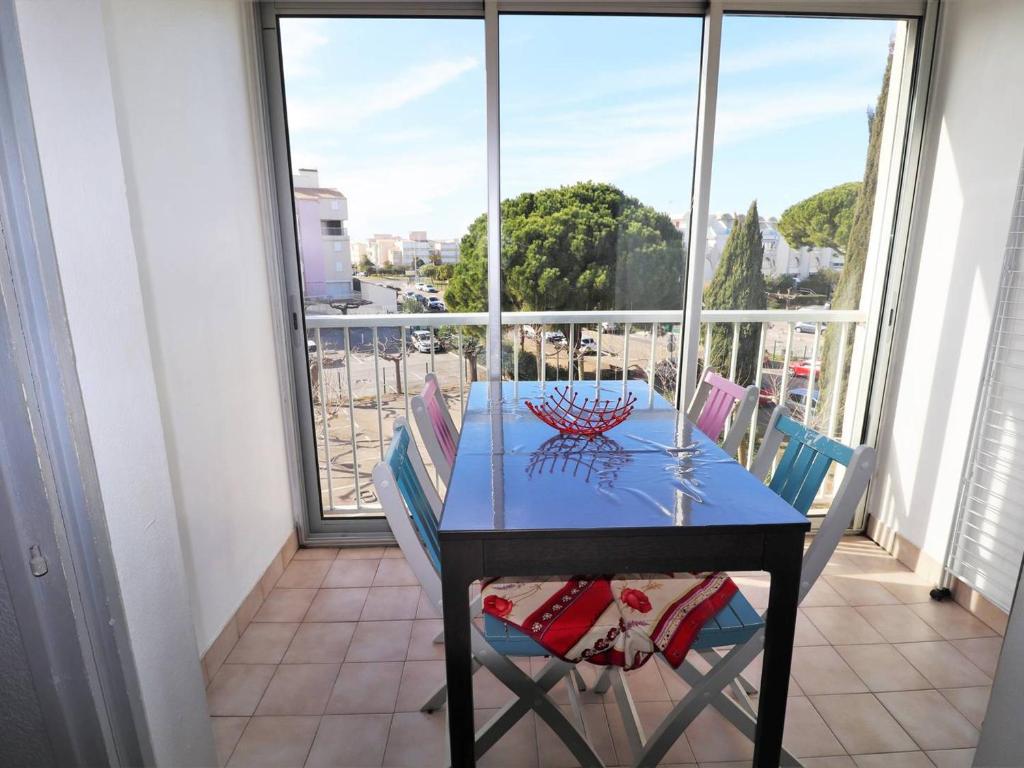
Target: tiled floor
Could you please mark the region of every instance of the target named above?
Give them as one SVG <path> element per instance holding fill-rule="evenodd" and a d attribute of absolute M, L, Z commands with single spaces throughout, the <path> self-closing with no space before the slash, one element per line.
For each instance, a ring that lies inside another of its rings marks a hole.
<path fill-rule="evenodd" d="M 435 766 L 443 760 L 444 715 L 419 713 L 419 706 L 443 677 L 443 648 L 433 643 L 441 622 L 421 598 L 417 582 L 397 550 L 376 548 L 359 550 L 300 550 L 209 685 L 208 696 L 221 763 L 233 766 Z M 929 586 L 865 538 L 846 539 L 800 610 L 784 742 L 810 768 L 898 768 L 970 766 L 1002 638 L 956 604 L 929 602 Z M 749 765 L 752 745 L 712 710 L 704 710 L 670 752 L 667 764 L 713 766 Z M 576 764 L 550 730 L 531 715 L 520 722 L 481 762 L 490 766 L 570 766 Z M 653 662 L 628 676 L 645 728 L 650 731 L 688 688 L 666 666 Z M 591 738 L 609 766 L 629 763 L 626 737 L 613 695 L 582 695 Z M 510 694 L 483 670 L 475 677 L 478 722 L 483 723 Z M 756 574 L 734 576 L 754 606 L 763 607 L 767 599 L 767 576 Z M 757 680 L 759 659 L 749 671 Z"/>

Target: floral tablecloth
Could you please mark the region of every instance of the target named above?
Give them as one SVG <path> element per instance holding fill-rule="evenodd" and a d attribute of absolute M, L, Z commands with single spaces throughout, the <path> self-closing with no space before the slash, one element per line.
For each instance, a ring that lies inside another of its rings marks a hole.
<path fill-rule="evenodd" d="M 681 664 L 701 627 L 727 604 L 738 588 L 725 573 L 682 573 L 667 574 L 625 574 L 608 577 L 552 577 L 545 580 L 527 579 L 495 579 L 483 584 L 483 610 L 526 634 L 555 656 L 574 663 L 584 660 L 600 665 L 614 665 L 629 669 L 640 667 L 656 652 L 661 652 L 673 667 Z"/>

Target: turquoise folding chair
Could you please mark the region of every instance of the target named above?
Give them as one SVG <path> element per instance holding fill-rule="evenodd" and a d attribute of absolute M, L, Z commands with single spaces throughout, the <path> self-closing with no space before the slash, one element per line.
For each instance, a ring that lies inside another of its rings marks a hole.
<path fill-rule="evenodd" d="M 852 520 L 853 515 L 865 492 L 875 466 L 875 449 L 864 445 L 851 449 L 794 421 L 782 405 L 773 411 L 763 442 L 752 466 L 752 472 L 759 477 L 771 476 L 768 486 L 800 512 L 807 514 L 831 466 L 835 463 L 845 467 L 845 474 L 821 526 L 804 556 L 798 600 L 804 599 L 824 569 Z M 640 731 L 636 765 L 657 765 L 672 745 L 704 707 L 710 704 L 753 741 L 756 725 L 756 710 L 746 694 L 755 692 L 753 686 L 742 678 L 742 672 L 764 648 L 764 617 L 759 615 L 738 591 L 726 608 L 701 629 L 692 647 L 711 665 L 710 671 L 704 674 L 687 659 L 675 671 L 692 689 L 672 710 L 647 740 Z M 781 764 L 800 766 L 799 760 L 783 748 Z M 771 467 L 783 442 L 788 439 L 788 445 L 773 473 Z M 727 697 L 722 690 L 731 684 L 736 698 Z M 731 650 L 722 656 L 716 649 L 730 646 Z M 602 678 L 595 690 L 608 685 Z"/>
<path fill-rule="evenodd" d="M 549 657 L 549 653 L 529 637 L 497 620 L 486 617 L 484 632 L 474 623 L 470 628 L 475 670 L 483 665 L 517 696 L 499 710 L 476 734 L 475 754 L 480 757 L 531 709 L 561 738 L 575 758 L 584 766 L 604 766 L 587 739 L 582 710 L 572 679 L 573 665 L 552 656 L 533 678 L 510 660 L 510 656 Z M 438 530 L 441 502 L 413 441 L 404 418 L 395 420 L 393 440 L 384 458 L 372 471 L 373 481 L 393 535 L 431 603 L 441 610 L 440 552 Z M 568 679 L 567 688 L 575 722 L 570 721 L 547 693 L 562 679 Z M 443 686 L 421 709 L 432 712 L 445 702 Z M 615 669 L 611 682 L 628 697 L 619 673 Z M 638 730 L 636 721 L 627 723 L 627 732 Z"/>

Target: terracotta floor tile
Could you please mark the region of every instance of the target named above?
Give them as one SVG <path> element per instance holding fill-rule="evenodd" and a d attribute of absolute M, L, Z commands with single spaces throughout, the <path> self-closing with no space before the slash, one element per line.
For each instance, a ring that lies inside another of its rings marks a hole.
<path fill-rule="evenodd" d="M 786 717 L 783 742 L 787 750 L 798 758 L 843 755 L 844 750 L 825 722 L 806 697 L 790 697 L 787 702 Z"/>
<path fill-rule="evenodd" d="M 444 645 L 433 642 L 443 627 L 443 622 L 439 619 L 420 619 L 414 621 L 406 660 L 427 660 L 444 659 Z"/>
<path fill-rule="evenodd" d="M 1004 638 L 998 635 L 993 637 L 979 638 L 956 639 L 950 641 L 953 646 L 990 677 L 994 677 Z"/>
<path fill-rule="evenodd" d="M 894 753 L 871 754 L 865 755 L 855 755 L 854 760 L 857 768 L 932 768 L 931 762 L 923 752 L 898 752 Z"/>
<path fill-rule="evenodd" d="M 655 660 L 652 659 L 638 669 L 625 672 L 625 679 L 633 699 L 637 702 L 659 701 L 666 702 L 670 701 L 670 697 L 662 676 Z"/>
<path fill-rule="evenodd" d="M 871 606 L 861 606 L 856 609 L 883 637 L 888 643 L 916 642 L 943 639 L 935 631 L 906 605 L 873 605 Z"/>
<path fill-rule="evenodd" d="M 430 714 L 418 712 L 408 713 L 396 713 L 393 717 L 383 762 L 383 766 L 407 768 L 434 768 L 442 765 L 446 750 L 445 744 L 446 734 L 446 716 L 444 710 Z"/>
<path fill-rule="evenodd" d="M 743 673 L 747 680 L 756 687 L 760 687 L 763 667 L 763 652 L 758 654 L 752 662 L 745 669 Z M 799 696 L 805 693 L 791 674 L 787 691 L 787 696 Z M 727 695 L 731 695 L 729 689 L 726 689 Z M 794 665 L 796 656 L 794 654 Z"/>
<path fill-rule="evenodd" d="M 335 768 L 342 766 L 365 768 L 381 766 L 391 724 L 391 714 L 365 714 L 361 715 L 327 715 L 323 717 L 310 750 L 306 766 L 310 768 Z"/>
<path fill-rule="evenodd" d="M 375 622 L 361 621 L 356 629 L 346 657 L 346 661 L 405 661 L 412 628 L 412 621 L 387 621 Z"/>
<path fill-rule="evenodd" d="M 254 622 L 249 625 L 227 658 L 227 663 L 240 664 L 276 664 L 280 662 L 299 625 L 298 623 L 282 622 Z"/>
<path fill-rule="evenodd" d="M 943 689 L 939 692 L 977 729 L 981 729 L 984 717 L 986 713 L 991 690 L 989 686 Z"/>
<path fill-rule="evenodd" d="M 352 663 L 346 662 L 342 666 L 326 706 L 326 712 L 330 714 L 390 714 L 394 712 L 403 670 L 403 662 L 366 662 Z"/>
<path fill-rule="evenodd" d="M 898 691 L 926 689 L 932 687 L 928 680 L 902 655 L 891 644 L 861 645 L 839 646 L 835 649 L 871 691 Z"/>
<path fill-rule="evenodd" d="M 874 580 L 905 604 L 921 603 L 930 601 L 930 592 L 934 585 L 923 578 L 912 572 L 897 571 L 866 574 L 867 578 Z"/>
<path fill-rule="evenodd" d="M 334 623 L 304 623 L 300 625 L 283 658 L 283 663 L 341 663 L 344 659 L 356 627 L 355 623 L 332 622 Z"/>
<path fill-rule="evenodd" d="M 305 618 L 306 622 L 346 622 L 357 621 L 360 617 L 368 591 L 368 587 L 343 589 L 322 589 L 318 590 Z"/>
<path fill-rule="evenodd" d="M 304 716 L 270 716 L 251 718 L 227 765 L 248 768 L 299 768 L 304 764 L 318 727 L 319 718 Z"/>
<path fill-rule="evenodd" d="M 440 619 L 441 615 L 438 609 L 433 606 L 425 593 L 421 590 L 420 598 L 418 604 L 416 616 L 417 619 Z"/>
<path fill-rule="evenodd" d="M 605 708 L 609 726 L 619 764 L 628 765 L 632 763 L 632 757 L 624 723 L 613 693 L 609 691 L 605 703 Z M 649 736 L 659 727 L 672 708 L 672 703 L 667 701 L 636 702 L 636 707 L 644 733 Z M 671 765 L 694 764 L 696 760 L 684 734 L 671 747 L 659 765 Z"/>
<path fill-rule="evenodd" d="M 832 646 L 812 646 L 810 647 L 794 648 L 791 673 L 804 693 L 809 695 L 866 692 L 868 688 Z"/>
<path fill-rule="evenodd" d="M 797 619 L 794 640 L 794 647 L 804 646 L 827 645 L 828 641 L 807 617 L 802 610 L 799 609 Z"/>
<path fill-rule="evenodd" d="M 917 745 L 873 694 L 843 694 L 836 695 L 810 696 L 811 702 L 848 753 L 853 754 L 867 754 L 916 750 Z"/>
<path fill-rule="evenodd" d="M 321 585 L 324 588 L 369 587 L 372 583 L 379 563 L 379 559 L 346 559 L 344 560 L 337 560 L 332 563 Z"/>
<path fill-rule="evenodd" d="M 531 712 L 521 719 L 494 745 L 477 761 L 478 768 L 536 768 L 539 763 L 535 717 Z M 475 724 L 478 729 L 487 723 L 499 710 L 495 709 L 477 709 L 475 713 Z"/>
<path fill-rule="evenodd" d="M 991 685 L 992 679 L 975 666 L 962 654 L 947 641 L 934 641 L 918 643 L 896 644 L 896 649 L 910 661 L 929 681 L 935 688 L 946 688 Z"/>
<path fill-rule="evenodd" d="M 889 592 L 881 585 L 862 573 L 847 573 L 845 574 L 830 574 L 823 577 L 828 584 L 851 606 L 872 605 L 899 604 L 899 599 Z"/>
<path fill-rule="evenodd" d="M 881 693 L 877 695 L 879 699 L 900 724 L 922 749 L 954 749 L 975 747 L 979 733 L 971 723 L 937 691 L 932 690 Z"/>
<path fill-rule="evenodd" d="M 804 768 L 856 768 L 856 765 L 851 757 L 845 755 L 840 756 L 834 756 L 814 758 L 807 758 L 800 760 Z"/>
<path fill-rule="evenodd" d="M 402 586 L 398 587 L 370 587 L 360 616 L 360 620 L 378 620 L 415 619 L 420 590 L 418 586 Z"/>
<path fill-rule="evenodd" d="M 340 549 L 336 547 L 302 547 L 297 550 L 293 556 L 293 560 L 334 560 L 337 556 Z"/>
<path fill-rule="evenodd" d="M 218 760 L 218 766 L 225 766 L 239 740 L 249 719 L 245 717 L 210 717 L 214 738 L 214 742 Z"/>
<path fill-rule="evenodd" d="M 297 622 L 302 620 L 316 593 L 316 589 L 282 589 L 274 588 L 265 600 L 253 619 L 254 622 Z"/>
<path fill-rule="evenodd" d="M 927 752 L 928 756 L 937 768 L 972 768 L 975 749 L 961 749 L 959 750 L 945 750 L 931 751 Z"/>
<path fill-rule="evenodd" d="M 501 707 L 513 697 L 512 692 L 503 684 L 486 668 L 481 668 L 473 675 L 474 706 L 486 709 Z M 531 670 L 530 659 L 518 658 L 513 661 L 521 669 L 529 675 Z"/>
<path fill-rule="evenodd" d="M 391 547 L 385 547 L 382 553 L 381 558 L 405 558 L 400 548 L 396 546 Z"/>
<path fill-rule="evenodd" d="M 277 588 L 318 588 L 322 582 L 331 565 L 331 561 L 323 560 L 293 560 L 287 567 L 277 583 Z"/>
<path fill-rule="evenodd" d="M 996 632 L 953 601 L 945 601 L 941 602 L 931 601 L 927 603 L 916 604 L 911 606 L 912 610 L 937 631 L 946 640 L 994 636 Z"/>
<path fill-rule="evenodd" d="M 382 558 L 379 563 L 373 582 L 373 586 L 419 586 L 419 581 L 404 559 L 396 558 Z"/>
<path fill-rule="evenodd" d="M 709 707 L 703 710 L 685 730 L 686 739 L 698 762 L 745 761 L 749 764 L 753 754 L 752 742 L 716 711 Z"/>
<path fill-rule="evenodd" d="M 606 765 L 616 765 L 616 755 L 605 709 L 602 704 L 587 704 L 582 707 L 590 742 L 598 755 Z M 569 768 L 579 765 L 562 741 L 555 734 L 546 723 L 538 719 L 536 724 L 539 764 L 544 768 Z M 572 719 L 572 708 L 566 705 L 561 707 L 566 716 Z"/>
<path fill-rule="evenodd" d="M 428 698 L 445 682 L 445 661 L 433 660 L 427 661 L 406 661 L 401 675 L 401 683 L 398 693 L 397 700 L 394 705 L 394 711 L 399 712 L 419 711 Z"/>
<path fill-rule="evenodd" d="M 804 599 L 801 603 L 802 608 L 828 606 L 841 607 L 849 605 L 835 589 L 823 579 L 819 579 L 812 587 Z"/>
<path fill-rule="evenodd" d="M 255 711 L 276 669 L 273 665 L 247 665 L 224 664 L 214 677 L 207 691 L 207 698 L 210 716 L 251 716 Z"/>
<path fill-rule="evenodd" d="M 336 558 L 340 560 L 351 559 L 380 559 L 384 551 L 384 547 L 340 547 Z"/>
<path fill-rule="evenodd" d="M 843 644 L 880 643 L 885 640 L 854 607 L 806 607 L 804 612 L 817 629 L 834 645 Z"/>
<path fill-rule="evenodd" d="M 256 711 L 256 715 L 322 715 L 337 676 L 340 664 L 286 664 L 278 667 Z"/>

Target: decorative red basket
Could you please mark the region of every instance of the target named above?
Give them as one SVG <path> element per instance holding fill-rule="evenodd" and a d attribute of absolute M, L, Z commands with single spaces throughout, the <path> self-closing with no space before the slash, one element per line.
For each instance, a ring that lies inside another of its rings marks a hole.
<path fill-rule="evenodd" d="M 593 437 L 601 434 L 623 422 L 632 412 L 637 397 L 630 392 L 624 402 L 622 396 L 615 401 L 584 398 L 582 403 L 578 402 L 579 392 L 570 393 L 569 387 L 556 387 L 553 394 L 548 396 L 540 405 L 534 405 L 531 401 L 526 402 L 527 407 L 541 420 L 563 433 L 588 437 Z"/>

